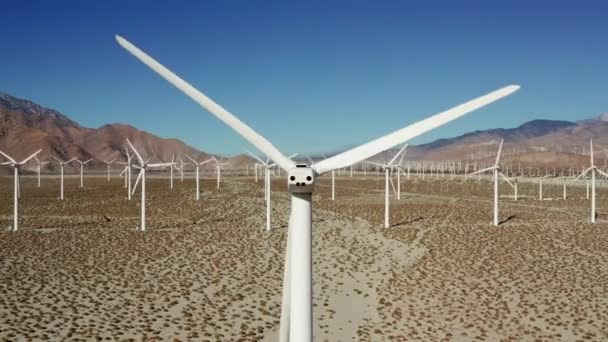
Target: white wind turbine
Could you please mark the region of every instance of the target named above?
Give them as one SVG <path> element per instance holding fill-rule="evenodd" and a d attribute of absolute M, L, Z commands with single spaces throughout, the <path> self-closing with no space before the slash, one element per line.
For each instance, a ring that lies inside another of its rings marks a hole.
<path fill-rule="evenodd" d="M 591 171 L 591 223 L 596 223 L 596 172 L 600 173 L 603 177 L 608 177 L 608 174 L 604 172 L 594 164 L 594 153 L 592 140 L 590 140 L 590 167 L 582 172 L 580 175 L 575 178 L 575 181 L 584 176 Z"/>
<path fill-rule="evenodd" d="M 180 163 L 180 169 L 179 167 L 181 182 L 185 181 L 184 180 L 184 171 L 185 165 L 189 165 L 189 163 L 184 163 L 184 162 L 181 157 L 178 156 L 178 159 Z M 172 161 L 173 163 L 173 160 Z"/>
<path fill-rule="evenodd" d="M 362 145 L 322 161 L 312 166 L 297 164 L 285 156 L 267 140 L 222 107 L 139 49 L 121 37 L 116 36 L 118 43 L 124 48 L 208 111 L 230 127 L 276 163 L 288 173 L 288 190 L 291 196 L 291 214 L 289 222 L 284 278 L 283 301 L 281 316 L 280 340 L 293 342 L 312 341 L 312 194 L 316 177 L 333 170 L 354 164 L 402 143 L 506 96 L 518 90 L 520 86 L 514 85 L 505 87 L 445 111 Z"/>
<path fill-rule="evenodd" d="M 42 162 L 36 157 L 34 157 L 37 163 L 37 186 L 40 187 L 41 187 L 41 166 L 46 164 L 50 162 L 48 161 Z"/>
<path fill-rule="evenodd" d="M 124 187 L 127 188 L 128 200 L 131 200 L 131 172 L 133 156 L 130 154 L 128 148 L 125 148 L 125 153 L 127 157 L 127 161 L 125 162 L 116 162 L 119 164 L 125 165 L 125 166 L 124 170 L 120 173 L 120 177 L 124 175 L 125 182 Z"/>
<path fill-rule="evenodd" d="M 77 158 L 73 158 L 65 162 L 56 157 L 52 155 L 50 156 L 57 161 L 59 163 L 60 167 L 60 199 L 63 200 L 64 198 L 64 167 L 65 165 L 70 163 L 75 160 Z"/>
<path fill-rule="evenodd" d="M 197 201 L 200 199 L 200 184 L 199 186 L 200 180 L 200 166 L 212 161 L 214 160 L 212 158 L 202 162 L 199 162 L 194 159 L 187 154 L 185 154 L 187 158 L 191 160 L 195 166 L 196 170 L 196 178 L 195 176 L 196 182 L 196 195 L 195 197 Z"/>
<path fill-rule="evenodd" d="M 213 155 L 212 158 L 215 161 L 216 165 L 217 184 L 217 185 L 218 190 L 220 186 L 221 174 L 221 167 L 228 164 L 224 163 L 222 163 L 223 159 L 217 160 Z"/>
<path fill-rule="evenodd" d="M 92 158 L 83 162 L 76 158 L 72 160 L 79 162 L 78 163 L 80 164 L 80 188 L 83 188 L 83 173 L 84 165 L 85 165 L 91 161 L 92 161 Z"/>
<path fill-rule="evenodd" d="M 374 162 L 367 162 L 380 167 L 385 170 L 385 213 L 384 228 L 390 228 L 390 193 L 389 182 L 392 183 L 391 175 L 390 174 L 392 171 L 393 165 L 399 156 L 403 153 L 407 146 L 406 143 L 398 152 L 389 162 L 385 164 Z"/>
<path fill-rule="evenodd" d="M 135 183 L 133 187 L 133 193 L 134 193 L 141 179 L 141 218 L 140 231 L 146 231 L 145 208 L 146 204 L 145 200 L 146 196 L 146 172 L 148 168 L 155 167 L 165 167 L 169 166 L 172 167 L 174 163 L 153 163 L 151 164 L 144 160 L 129 140 L 127 137 L 126 141 L 133 151 L 140 165 L 132 165 L 140 170 Z"/>
<path fill-rule="evenodd" d="M 467 177 L 477 174 L 480 174 L 487 171 L 493 171 L 494 189 L 494 204 L 493 223 L 494 227 L 499 225 L 498 216 L 498 188 L 499 176 L 501 177 L 514 188 L 515 186 L 501 171 L 499 163 L 504 139 L 500 142 L 498 151 L 496 156 L 496 160 L 494 165 L 490 167 L 478 170 L 472 173 L 467 175 Z"/>
<path fill-rule="evenodd" d="M 257 156 L 248 151 L 246 152 L 259 161 L 260 165 L 264 167 L 265 171 L 265 175 L 264 192 L 266 204 L 266 218 L 267 216 L 266 225 L 266 230 L 269 231 L 271 230 L 271 184 L 270 169 L 276 166 L 276 163 L 269 164 L 268 160 L 265 162 Z M 287 157 L 290 159 L 298 155 L 297 153 Z"/>
<path fill-rule="evenodd" d="M 401 156 L 398 164 L 393 167 L 397 169 L 397 186 L 396 199 L 399 200 L 401 199 L 401 194 L 400 196 L 401 190 L 401 186 L 400 175 L 402 171 L 405 175 L 405 171 L 402 165 L 403 161 L 403 159 L 406 153 L 405 148 L 404 150 L 401 154 Z M 406 144 L 404 148 L 408 146 Z M 408 174 L 408 180 L 409 178 L 409 173 Z M 409 167 L 408 166 L 408 170 L 409 172 Z"/>
<path fill-rule="evenodd" d="M 334 201 L 335 199 L 335 170 L 332 170 L 331 173 L 331 182 L 332 186 L 331 193 L 331 200 Z M 326 161 L 327 157 L 323 154 L 322 155 L 322 156 Z M 309 159 L 310 161 L 310 158 Z"/>
<path fill-rule="evenodd" d="M 14 159 L 2 151 L 0 151 L 0 155 L 1 154 L 10 161 L 2 163 L 2 165 L 8 165 L 14 169 L 14 199 L 13 222 L 12 231 L 15 232 L 18 230 L 18 223 L 19 225 L 18 216 L 18 203 L 20 188 L 19 169 L 26 163 L 33 158 L 43 150 L 40 149 L 20 162 L 18 162 Z"/>
<path fill-rule="evenodd" d="M 107 167 L 107 180 L 109 183 L 111 176 L 111 164 L 115 162 L 117 158 L 115 158 L 109 161 L 105 160 L 104 159 L 104 163 L 106 163 Z"/>

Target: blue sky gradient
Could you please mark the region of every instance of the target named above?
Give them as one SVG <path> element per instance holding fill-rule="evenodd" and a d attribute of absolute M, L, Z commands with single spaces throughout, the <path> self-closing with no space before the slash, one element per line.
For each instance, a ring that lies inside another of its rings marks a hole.
<path fill-rule="evenodd" d="M 229 129 L 122 49 L 114 40 L 114 33 L 124 36 L 256 129 L 286 154 L 328 152 L 359 144 L 513 82 L 523 87 L 518 93 L 412 141 L 421 143 L 480 129 L 513 127 L 535 118 L 581 120 L 608 111 L 608 31 L 607 10 L 601 2 L 537 2 L 532 6 L 516 1 L 498 5 L 483 1 L 449 2 L 352 1 L 286 2 L 221 1 L 208 2 L 182 1 L 145 2 L 141 1 L 4 1 L 3 6 L 3 39 L 0 57 L 0 91 L 57 109 L 83 125 L 93 127 L 112 122 L 127 123 L 163 137 L 176 137 L 204 151 L 231 155 L 240 153 L 249 145 Z"/>

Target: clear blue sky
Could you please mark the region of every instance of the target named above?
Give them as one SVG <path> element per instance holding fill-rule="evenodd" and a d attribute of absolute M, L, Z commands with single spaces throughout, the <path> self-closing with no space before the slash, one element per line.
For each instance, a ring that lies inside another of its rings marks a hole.
<path fill-rule="evenodd" d="M 510 83 L 522 84 L 522 89 L 512 96 L 415 140 L 416 144 L 480 129 L 515 126 L 535 118 L 577 120 L 592 117 L 608 110 L 608 11 L 600 2 L 540 3 L 528 7 L 525 2 L 502 1 L 500 6 L 468 1 L 464 7 L 437 1 L 327 1 L 294 3 L 242 1 L 164 1 L 156 4 L 140 1 L 2 1 L 2 46 L 0 54 L 0 90 L 61 111 L 83 125 L 93 127 L 112 122 L 127 123 L 164 137 L 176 137 L 204 151 L 227 154 L 239 154 L 247 143 L 126 52 L 114 41 L 114 34 L 121 34 L 217 101 L 270 140 L 285 153 L 318 153 L 356 145 Z"/>

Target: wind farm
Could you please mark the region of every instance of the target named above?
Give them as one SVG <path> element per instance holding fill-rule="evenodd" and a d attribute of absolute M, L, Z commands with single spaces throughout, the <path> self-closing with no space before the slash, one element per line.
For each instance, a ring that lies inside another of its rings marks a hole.
<path fill-rule="evenodd" d="M 551 46 L 552 36 L 587 47 L 583 34 L 574 40 L 548 18 L 577 15 L 576 10 L 558 15 L 548 8 L 542 31 L 504 31 L 497 26 L 514 27 L 502 17 L 473 6 L 467 14 L 452 9 L 435 13 L 417 7 L 416 14 L 373 8 L 343 17 L 299 9 L 305 24 L 273 6 L 241 12 L 237 2 L 228 9 L 183 3 L 197 18 L 174 8 L 116 11 L 101 3 L 95 16 L 117 32 L 80 22 L 88 39 L 48 38 L 74 57 L 59 61 L 52 50 L 45 62 L 63 65 L 35 78 L 19 68 L 32 82 L 5 86 L 9 92 L 0 94 L 0 340 L 241 341 L 309 342 L 314 341 L 602 341 L 608 339 L 608 120 L 603 83 L 571 61 L 581 56 L 576 48 L 548 60 L 548 51 L 564 52 L 567 46 Z M 505 13 L 528 29 L 537 28 L 528 16 Z M 441 19 L 434 33 L 418 19 Z M 579 73 L 556 72 L 554 65 L 567 65 Z M 38 90 L 51 75 L 58 86 Z M 150 24 L 153 17 L 155 35 L 136 26 Z M 472 14 L 487 16 L 496 22 L 479 23 Z M 94 23 L 91 12 L 73 9 Z M 603 57 L 603 49 L 591 43 L 592 51 Z M 24 48 L 8 35 L 16 49 Z M 555 74 L 567 81 L 554 83 Z"/>

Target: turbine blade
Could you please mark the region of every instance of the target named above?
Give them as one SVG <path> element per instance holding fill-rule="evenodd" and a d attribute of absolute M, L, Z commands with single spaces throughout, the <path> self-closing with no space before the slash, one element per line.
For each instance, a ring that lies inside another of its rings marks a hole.
<path fill-rule="evenodd" d="M 17 162 L 12 158 L 2 151 L 0 149 L 0 154 L 2 154 L 5 158 L 9 159 L 12 163 L 17 164 Z"/>
<path fill-rule="evenodd" d="M 187 154 L 184 155 L 194 163 L 197 164 L 197 163 L 192 157 Z"/>
<path fill-rule="evenodd" d="M 399 161 L 398 166 L 401 167 L 403 159 L 406 153 L 406 150 L 404 149 L 403 153 L 402 153 Z M 408 146 L 406 143 L 406 147 Z"/>
<path fill-rule="evenodd" d="M 499 172 L 499 175 L 510 185 L 512 186 L 510 187 L 514 187 L 514 184 L 501 172 Z"/>
<path fill-rule="evenodd" d="M 495 167 L 497 167 L 499 166 L 499 162 L 502 148 L 504 140 L 505 139 L 501 139 L 501 140 L 498 151 L 495 164 Z"/>
<path fill-rule="evenodd" d="M 154 163 L 150 164 L 147 164 L 148 167 L 165 167 L 175 165 L 172 163 Z"/>
<path fill-rule="evenodd" d="M 213 159 L 209 159 L 205 161 L 200 163 L 199 165 L 203 165 L 209 162 L 213 161 Z"/>
<path fill-rule="evenodd" d="M 486 172 L 492 170 L 496 168 L 497 167 L 493 166 L 491 167 L 490 167 L 478 170 L 472 173 L 470 173 L 466 175 L 467 177 L 472 176 L 477 174 Z"/>
<path fill-rule="evenodd" d="M 50 155 L 50 157 L 54 159 L 59 163 L 61 163 L 59 164 L 63 163 L 63 161 L 59 159 L 60 158 L 53 156 L 55 155 Z"/>
<path fill-rule="evenodd" d="M 128 144 L 135 154 L 139 161 L 142 166 L 145 164 L 143 159 L 136 149 L 135 148 L 128 138 L 126 138 L 126 140 Z"/>
<path fill-rule="evenodd" d="M 142 168 L 139 173 L 135 183 L 132 189 L 132 194 L 134 194 L 138 184 L 144 172 L 144 169 Z"/>
<path fill-rule="evenodd" d="M 393 164 L 396 159 L 405 149 L 408 145 L 409 144 L 404 144 L 404 145 L 394 157 L 386 164 L 389 165 L 389 166 Z"/>
<path fill-rule="evenodd" d="M 575 182 L 577 180 L 588 173 L 593 167 L 591 167 L 585 170 L 574 179 Z"/>
<path fill-rule="evenodd" d="M 591 165 L 590 165 L 591 167 L 595 166 L 594 163 L 594 157 L 593 146 L 592 139 L 590 139 L 590 161 Z"/>
<path fill-rule="evenodd" d="M 295 163 L 286 157 L 266 139 L 225 109 L 216 103 L 204 94 L 163 66 L 145 53 L 123 38 L 117 35 L 116 39 L 120 45 L 149 67 L 192 99 L 231 128 L 257 148 L 276 162 L 286 171 L 295 167 Z"/>
<path fill-rule="evenodd" d="M 315 165 L 314 169 L 318 174 L 322 174 L 331 170 L 347 166 L 359 162 L 399 144 L 403 143 L 422 134 L 447 123 L 466 114 L 500 99 L 516 91 L 520 88 L 518 85 L 510 85 L 445 111 L 384 136 L 322 161 Z"/>
<path fill-rule="evenodd" d="M 37 155 L 43 150 L 41 149 L 38 150 L 20 162 L 19 165 L 22 165 L 26 163 Z"/>
<path fill-rule="evenodd" d="M 262 164 L 267 166 L 267 163 L 266 163 L 260 159 L 260 158 L 251 152 L 249 151 L 245 151 L 249 154 L 254 158 L 260 162 Z M 215 159 L 214 157 L 213 159 Z"/>
<path fill-rule="evenodd" d="M 392 172 L 391 170 L 391 175 L 389 175 L 389 181 L 393 190 L 393 193 L 397 193 L 395 186 L 393 182 L 392 176 Z"/>
<path fill-rule="evenodd" d="M 608 173 L 606 173 L 598 168 L 596 168 L 596 171 L 602 175 L 603 176 L 607 178 L 608 178 Z"/>

